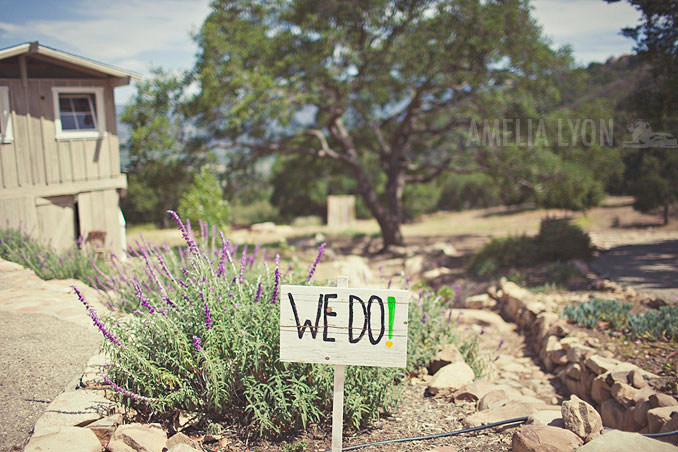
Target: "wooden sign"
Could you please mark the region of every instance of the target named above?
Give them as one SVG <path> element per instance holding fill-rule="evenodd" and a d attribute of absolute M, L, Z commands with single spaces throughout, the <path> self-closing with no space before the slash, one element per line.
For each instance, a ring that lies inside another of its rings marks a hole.
<path fill-rule="evenodd" d="M 388 367 L 406 367 L 407 347 L 408 291 L 401 290 L 362 289 L 283 285 L 281 289 L 280 308 L 280 361 Z"/>

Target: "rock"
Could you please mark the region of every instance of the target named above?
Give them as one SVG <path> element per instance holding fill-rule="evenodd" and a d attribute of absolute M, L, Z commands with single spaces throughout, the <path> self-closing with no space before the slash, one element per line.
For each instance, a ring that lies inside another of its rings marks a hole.
<path fill-rule="evenodd" d="M 192 439 L 183 433 L 180 432 L 175 434 L 167 440 L 166 447 L 168 451 L 175 447 L 179 445 L 184 445 L 196 450 L 202 450 L 198 442 Z"/>
<path fill-rule="evenodd" d="M 405 266 L 405 274 L 411 276 L 418 275 L 422 273 L 428 260 L 425 256 L 421 255 L 417 255 L 406 259 Z"/>
<path fill-rule="evenodd" d="M 276 232 L 276 224 L 272 222 L 265 222 L 261 223 L 256 223 L 251 225 L 249 229 L 253 232 L 264 233 Z"/>
<path fill-rule="evenodd" d="M 659 433 L 663 433 L 677 431 L 678 429 L 678 416 L 673 416 L 670 420 L 661 427 Z M 678 445 L 678 435 L 670 435 L 672 436 L 661 438 L 657 438 L 663 441 L 670 442 L 671 444 Z"/>
<path fill-rule="evenodd" d="M 565 429 L 549 426 L 529 425 L 518 430 L 513 434 L 512 441 L 512 452 L 570 452 L 582 445 L 582 440 L 571 432 Z"/>
<path fill-rule="evenodd" d="M 428 390 L 430 394 L 435 395 L 443 391 L 454 391 L 472 382 L 475 377 L 473 371 L 465 362 L 461 361 L 446 365 L 436 372 L 428 386 Z"/>
<path fill-rule="evenodd" d="M 428 370 L 431 375 L 435 374 L 438 370 L 445 366 L 455 362 L 464 361 L 463 357 L 457 347 L 453 344 L 445 344 L 442 349 L 436 354 L 432 360 L 429 365 Z"/>
<path fill-rule="evenodd" d="M 426 271 L 422 274 L 422 278 L 426 280 L 431 280 L 436 279 L 442 276 L 448 275 L 454 273 L 451 269 L 444 267 L 440 267 Z"/>
<path fill-rule="evenodd" d="M 464 305 L 465 308 L 474 309 L 491 309 L 495 307 L 497 303 L 496 300 L 486 293 L 475 295 L 465 298 Z"/>
<path fill-rule="evenodd" d="M 624 407 L 615 400 L 610 398 L 601 403 L 600 412 L 602 420 L 604 426 L 612 428 L 621 428 L 623 424 L 625 411 Z"/>
<path fill-rule="evenodd" d="M 642 427 L 646 427 L 648 425 L 647 412 L 652 408 L 648 400 L 641 400 L 643 401 L 638 401 L 634 407 L 633 416 L 634 422 Z"/>
<path fill-rule="evenodd" d="M 467 309 L 454 309 L 453 317 L 461 324 L 474 324 L 493 329 L 499 333 L 514 331 L 514 327 L 507 323 L 498 313 L 483 310 Z"/>
<path fill-rule="evenodd" d="M 678 401 L 672 397 L 666 394 L 660 393 L 655 393 L 649 396 L 649 401 L 653 409 L 654 408 L 661 407 L 678 406 Z"/>
<path fill-rule="evenodd" d="M 425 452 L 459 452 L 457 451 L 459 450 L 452 446 L 442 446 L 431 449 Z"/>
<path fill-rule="evenodd" d="M 651 433 L 658 433 L 663 425 L 667 424 L 672 418 L 678 416 L 678 407 L 674 406 L 669 406 L 667 407 L 659 407 L 650 409 L 647 413 L 647 417 L 648 421 L 649 429 Z"/>
<path fill-rule="evenodd" d="M 633 400 L 635 404 L 636 404 L 641 401 L 647 401 L 649 404 L 649 399 L 651 395 L 655 393 L 655 392 L 651 387 L 647 386 L 646 387 L 639 389 L 634 395 Z"/>
<path fill-rule="evenodd" d="M 528 417 L 527 424 L 531 424 L 546 425 L 555 427 L 564 428 L 564 422 L 562 418 L 560 410 L 552 409 L 547 410 L 539 410 L 534 413 Z"/>
<path fill-rule="evenodd" d="M 629 374 L 628 378 L 628 382 L 637 389 L 641 389 L 649 385 L 647 381 L 644 378 L 642 374 L 639 370 L 632 370 Z"/>
<path fill-rule="evenodd" d="M 670 445 L 654 439 L 646 437 L 638 433 L 633 433 L 616 430 L 611 430 L 596 438 L 578 449 L 577 452 L 615 452 L 624 451 L 659 452 L 675 452 L 675 448 Z"/>
<path fill-rule="evenodd" d="M 596 374 L 599 375 L 604 373 L 615 367 L 620 362 L 609 358 L 607 358 L 595 354 L 588 357 L 585 362 L 586 366 L 590 369 Z"/>
<path fill-rule="evenodd" d="M 563 371 L 564 375 L 565 375 L 576 380 L 580 379 L 581 370 L 581 366 L 578 363 L 574 362 L 576 363 L 571 363 L 567 365 Z"/>
<path fill-rule="evenodd" d="M 477 408 L 481 411 L 493 409 L 501 406 L 508 402 L 509 398 L 505 391 L 501 390 L 494 390 L 484 395 L 480 400 Z"/>
<path fill-rule="evenodd" d="M 501 406 L 490 410 L 482 411 L 477 412 L 463 420 L 462 422 L 465 427 L 469 428 L 518 417 L 529 416 L 538 410 L 533 404 L 526 402 L 512 400 Z"/>
<path fill-rule="evenodd" d="M 509 319 L 514 321 L 518 319 L 522 308 L 523 303 L 534 298 L 533 294 L 529 291 L 519 286 L 512 282 L 507 282 L 501 286 L 503 293 L 502 300 L 503 304 L 502 309 L 505 314 Z"/>
<path fill-rule="evenodd" d="M 194 448 L 186 444 L 179 444 L 167 449 L 167 452 L 200 452 L 203 450 L 199 448 Z"/>
<path fill-rule="evenodd" d="M 610 389 L 605 382 L 605 379 L 598 376 L 593 381 L 591 387 L 591 397 L 595 402 L 601 403 L 606 400 L 611 398 Z"/>
<path fill-rule="evenodd" d="M 485 380 L 477 380 L 454 392 L 452 396 L 455 401 L 467 401 L 475 404 L 478 401 L 488 393 L 497 389 L 497 386 Z"/>
<path fill-rule="evenodd" d="M 106 416 L 111 412 L 115 404 L 102 396 L 92 391 L 84 390 L 76 390 L 62 393 L 53 400 L 48 406 L 45 412 L 37 421 L 34 428 L 34 432 L 38 433 L 42 430 L 50 428 L 70 426 L 75 426 L 80 427 L 85 426 Z"/>
<path fill-rule="evenodd" d="M 619 382 L 624 384 L 628 384 L 628 376 L 630 373 L 630 371 L 610 371 L 605 373 L 605 380 L 608 385 L 611 389 L 615 382 Z"/>
<path fill-rule="evenodd" d="M 619 402 L 622 405 L 626 407 L 633 405 L 633 397 L 638 390 L 627 384 L 617 381 L 612 386 L 610 392 L 613 398 Z"/>
<path fill-rule="evenodd" d="M 577 397 L 576 395 L 572 395 L 568 401 L 563 402 L 561 409 L 561 414 L 565 428 L 571 431 L 579 437 L 583 439 L 599 435 L 603 427 L 603 423 L 600 415 L 591 405 Z"/>
<path fill-rule="evenodd" d="M 167 442 L 167 436 L 159 424 L 146 424 L 134 423 L 120 426 L 114 432 L 108 445 L 109 452 L 162 452 Z"/>
<path fill-rule="evenodd" d="M 595 349 L 594 348 L 579 344 L 573 344 L 566 350 L 567 354 L 567 358 L 569 362 L 577 363 L 585 361 L 588 357 L 595 353 Z M 564 340 L 568 338 L 564 338 Z"/>
<path fill-rule="evenodd" d="M 623 421 L 623 425 L 621 426 L 621 430 L 633 432 L 637 432 L 645 426 L 641 425 L 635 421 L 634 417 L 636 409 L 636 406 L 630 406 L 625 412 Z"/>
<path fill-rule="evenodd" d="M 101 452 L 101 443 L 95 434 L 87 428 L 67 426 L 66 427 L 50 428 L 46 428 L 42 433 L 33 435 L 28 443 L 23 450 L 26 452 Z"/>
<path fill-rule="evenodd" d="M 103 444 L 107 444 L 116 428 L 122 423 L 123 418 L 121 413 L 117 413 L 110 416 L 105 417 L 86 426 L 93 431 Z"/>

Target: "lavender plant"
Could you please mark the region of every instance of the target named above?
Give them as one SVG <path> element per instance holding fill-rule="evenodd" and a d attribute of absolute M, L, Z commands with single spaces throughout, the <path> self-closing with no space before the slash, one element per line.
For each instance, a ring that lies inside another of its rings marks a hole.
<path fill-rule="evenodd" d="M 282 272 L 279 255 L 270 264 L 265 252 L 257 247 L 251 254 L 243 247 L 237 260 L 237 247 L 215 231 L 211 235 L 220 239 L 215 245 L 203 227 L 200 244 L 175 212 L 171 212 L 188 246 L 177 253 L 145 243 L 138 243 L 134 251 L 140 264 L 135 267 L 115 265 L 115 272 L 103 278 L 103 283 L 118 288 L 120 305 L 133 314 L 121 319 L 105 318 L 103 322 L 83 298 L 86 309 L 106 338 L 105 348 L 111 360 L 106 377 L 109 384 L 119 396 L 143 411 L 161 413 L 182 410 L 196 413 L 207 422 L 239 423 L 259 434 L 272 437 L 303 429 L 310 423 L 324 423 L 331 411 L 333 384 L 332 366 L 279 362 L 279 286 L 284 283 L 309 284 L 322 254 L 324 243 L 306 275 L 294 270 Z M 398 369 L 350 366 L 347 371 L 345 389 L 345 418 L 351 427 L 359 427 L 394 408 L 399 397 L 399 383 L 405 375 Z M 440 306 L 428 291 L 411 305 L 408 369 L 426 366 L 443 341 L 451 337 L 450 322 L 441 319 Z"/>
<path fill-rule="evenodd" d="M 32 238 L 27 234 L 19 230 L 13 229 L 0 229 L 0 258 L 17 263 L 34 271 L 38 277 L 46 280 L 53 279 L 77 279 L 91 285 L 97 285 L 96 280 L 98 276 L 97 267 L 103 268 L 107 265 L 100 258 L 90 255 L 82 245 L 82 238 L 75 241 L 70 249 L 59 253 L 51 247 L 43 244 Z"/>

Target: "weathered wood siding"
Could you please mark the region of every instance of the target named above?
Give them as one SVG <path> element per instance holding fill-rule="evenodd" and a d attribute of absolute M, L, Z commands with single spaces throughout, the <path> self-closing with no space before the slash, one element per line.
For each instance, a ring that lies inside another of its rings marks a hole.
<path fill-rule="evenodd" d="M 120 175 L 119 154 L 113 88 L 106 80 L 38 79 L 28 79 L 28 91 L 24 91 L 22 79 L 0 79 L 0 86 L 9 86 L 10 99 L 14 139 L 12 143 L 0 144 L 0 187 L 6 189 L 41 186 L 112 178 Z M 106 115 L 106 136 L 102 138 L 67 140 L 57 140 L 54 121 L 54 110 L 52 88 L 58 86 L 103 86 L 105 90 L 104 99 Z"/>

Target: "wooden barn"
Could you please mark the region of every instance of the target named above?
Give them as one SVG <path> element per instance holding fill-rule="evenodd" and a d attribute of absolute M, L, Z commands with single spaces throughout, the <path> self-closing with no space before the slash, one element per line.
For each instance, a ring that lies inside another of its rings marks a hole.
<path fill-rule="evenodd" d="M 124 246 L 124 219 L 119 207 L 120 191 L 127 187 L 126 175 L 121 174 L 114 94 L 115 87 L 129 84 L 131 80 L 140 78 L 136 74 L 32 42 L 0 49 L 0 227 L 19 228 L 58 249 L 68 248 L 80 235 L 104 250 L 119 254 Z"/>

